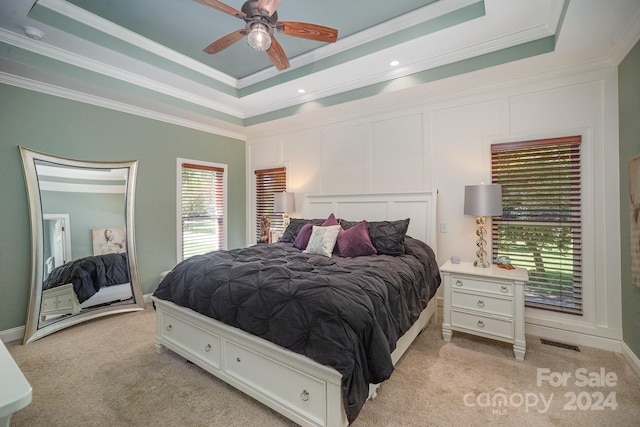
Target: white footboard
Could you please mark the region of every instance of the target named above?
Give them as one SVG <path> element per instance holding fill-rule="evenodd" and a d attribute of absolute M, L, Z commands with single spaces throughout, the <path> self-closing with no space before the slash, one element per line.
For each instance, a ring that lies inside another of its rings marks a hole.
<path fill-rule="evenodd" d="M 347 422 L 341 396 L 341 375 L 335 370 L 269 342 L 170 302 L 153 298 L 157 311 L 156 316 L 157 324 L 155 344 L 159 353 L 166 347 L 302 426 L 325 426 L 329 427 L 346 426 Z M 435 311 L 435 299 L 433 299 L 415 324 L 401 339 L 392 355 L 394 365 L 415 338 L 429 322 Z"/>

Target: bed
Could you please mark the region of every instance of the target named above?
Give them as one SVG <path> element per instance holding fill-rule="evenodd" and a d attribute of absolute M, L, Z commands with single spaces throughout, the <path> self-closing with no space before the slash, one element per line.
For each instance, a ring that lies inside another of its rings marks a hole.
<path fill-rule="evenodd" d="M 132 295 L 127 257 L 126 253 L 117 253 L 104 255 L 90 256 L 68 262 L 51 270 L 43 282 L 43 289 L 40 316 L 41 321 L 46 321 L 48 317 L 58 318 L 60 316 L 78 314 L 82 309 L 131 299 Z"/>
<path fill-rule="evenodd" d="M 374 396 L 377 386 L 391 375 L 395 364 L 436 312 L 433 296 L 441 281 L 435 257 L 435 194 L 430 193 L 306 196 L 304 202 L 303 217 L 317 220 L 311 227 L 313 232 L 304 251 L 283 234 L 285 242 L 206 254 L 185 260 L 165 276 L 153 296 L 157 322 L 155 342 L 159 352 L 168 348 L 301 425 L 310 426 L 343 426 L 353 422 L 367 399 Z M 344 236 L 365 233 L 378 254 L 367 256 L 340 256 L 351 241 L 339 238 L 335 253 L 314 252 L 318 235 L 345 228 Z M 301 236 L 305 221 L 298 220 L 296 234 Z M 401 252 L 397 252 L 398 233 L 402 236 Z M 332 218 L 338 225 L 326 223 Z"/>

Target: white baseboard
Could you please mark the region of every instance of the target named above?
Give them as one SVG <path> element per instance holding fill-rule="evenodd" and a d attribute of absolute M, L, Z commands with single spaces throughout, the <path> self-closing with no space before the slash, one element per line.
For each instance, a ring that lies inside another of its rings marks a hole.
<path fill-rule="evenodd" d="M 0 341 L 5 342 L 9 342 L 18 340 L 22 340 L 24 335 L 25 326 L 20 326 L 15 328 L 0 331 Z M 152 303 L 151 297 L 153 293 L 143 294 L 143 300 L 147 305 Z"/>
<path fill-rule="evenodd" d="M 152 294 L 153 293 L 143 294 L 143 300 L 146 305 L 152 304 L 152 298 L 151 300 Z"/>
<path fill-rule="evenodd" d="M 23 339 L 25 327 L 23 326 L 19 326 L 8 330 L 0 331 L 0 340 L 3 342 L 10 342 L 19 340 Z"/>
<path fill-rule="evenodd" d="M 595 336 L 543 326 L 525 323 L 525 334 L 532 335 L 569 344 L 586 346 L 614 352 L 618 353 L 622 353 L 621 340 Z"/>
<path fill-rule="evenodd" d="M 628 346 L 623 341 L 621 344 L 622 354 L 627 361 L 639 377 L 640 375 L 640 360 Z"/>

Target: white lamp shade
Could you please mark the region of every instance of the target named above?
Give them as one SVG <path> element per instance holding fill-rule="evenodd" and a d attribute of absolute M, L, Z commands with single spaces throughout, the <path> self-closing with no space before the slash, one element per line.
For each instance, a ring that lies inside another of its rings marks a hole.
<path fill-rule="evenodd" d="M 274 193 L 274 212 L 295 212 L 295 193 L 280 192 L 278 193 Z"/>
<path fill-rule="evenodd" d="M 500 216 L 503 214 L 502 201 L 502 186 L 499 184 L 493 184 L 489 185 L 475 185 L 465 186 L 464 214 L 475 216 Z"/>

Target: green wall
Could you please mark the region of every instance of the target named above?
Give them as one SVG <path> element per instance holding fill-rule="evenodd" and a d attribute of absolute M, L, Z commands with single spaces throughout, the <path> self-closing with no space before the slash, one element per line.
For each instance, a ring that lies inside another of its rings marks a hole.
<path fill-rule="evenodd" d="M 72 259 L 76 259 L 93 255 L 92 228 L 116 228 L 125 227 L 125 195 L 121 193 L 87 193 L 52 191 L 41 191 L 41 202 L 43 214 L 69 214 Z"/>
<path fill-rule="evenodd" d="M 228 248 L 244 246 L 246 241 L 245 164 L 245 145 L 244 141 L 190 129 L 11 86 L 0 83 L 0 331 L 24 325 L 29 294 L 30 254 L 30 227 L 26 191 L 18 145 L 51 154 L 79 159 L 112 161 L 139 160 L 135 210 L 136 243 L 140 282 L 144 293 L 150 293 L 157 285 L 159 273 L 174 267 L 176 259 L 176 158 L 180 157 L 228 164 Z"/>
<path fill-rule="evenodd" d="M 623 334 L 623 341 L 640 358 L 640 287 L 636 287 L 631 284 L 630 206 L 628 165 L 630 159 L 640 155 L 640 43 L 637 43 L 618 68 L 619 94 L 620 153 L 621 245 L 622 312 Z"/>

